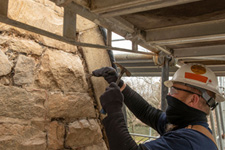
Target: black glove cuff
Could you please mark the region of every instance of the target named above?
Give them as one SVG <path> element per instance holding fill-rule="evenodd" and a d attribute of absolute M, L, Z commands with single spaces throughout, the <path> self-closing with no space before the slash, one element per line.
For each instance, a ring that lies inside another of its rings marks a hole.
<path fill-rule="evenodd" d="M 120 80 L 118 86 L 121 88 L 123 86 L 124 82 L 123 80 Z"/>

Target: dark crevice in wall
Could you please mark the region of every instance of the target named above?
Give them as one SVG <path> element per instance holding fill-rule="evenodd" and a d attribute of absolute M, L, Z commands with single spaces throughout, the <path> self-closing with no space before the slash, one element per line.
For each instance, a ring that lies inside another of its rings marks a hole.
<path fill-rule="evenodd" d="M 67 150 L 72 150 L 72 148 L 67 146 L 66 145 L 66 141 L 67 135 L 69 131 L 68 123 L 66 123 L 64 127 L 65 127 L 64 141 L 63 145 L 64 143 L 64 148 Z"/>

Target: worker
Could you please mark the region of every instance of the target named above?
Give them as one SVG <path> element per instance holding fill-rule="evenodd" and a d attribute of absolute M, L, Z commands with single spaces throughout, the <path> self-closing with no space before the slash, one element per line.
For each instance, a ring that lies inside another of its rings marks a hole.
<path fill-rule="evenodd" d="M 185 64 L 176 71 L 172 79 L 164 82 L 165 86 L 169 87 L 169 92 L 166 98 L 168 106 L 165 112 L 155 108 L 148 103 L 144 99 L 121 80 L 118 86 L 115 82 L 119 76 L 114 69 L 109 67 L 106 67 L 93 71 L 93 75 L 97 77 L 103 76 L 110 85 L 107 87 L 105 92 L 101 95 L 100 99 L 101 105 L 108 115 L 102 120 L 108 139 L 110 150 L 216 150 L 217 148 L 216 144 L 212 136 L 212 133 L 207 122 L 207 115 L 217 106 L 218 102 L 221 102 L 225 100 L 223 96 L 219 92 L 217 79 L 214 73 L 210 69 L 203 65 L 199 64 Z M 123 101 L 133 114 L 144 123 L 156 130 L 161 136 L 155 140 L 149 141 L 144 143 L 138 144 L 133 140 L 128 131 L 121 108 Z"/>

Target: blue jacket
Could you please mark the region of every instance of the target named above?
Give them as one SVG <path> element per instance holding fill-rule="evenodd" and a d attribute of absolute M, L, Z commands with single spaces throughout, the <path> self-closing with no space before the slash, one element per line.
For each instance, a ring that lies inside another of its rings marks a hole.
<path fill-rule="evenodd" d="M 157 128 L 158 134 L 159 132 L 160 136 L 158 139 L 148 142 L 147 142 L 143 145 L 149 150 L 217 150 L 217 148 L 213 141 L 201 133 L 195 130 L 182 128 L 174 131 L 170 131 L 166 133 L 165 131 L 166 117 L 165 113 L 162 113 L 158 121 Z M 199 122 L 192 125 L 201 125 L 208 129 L 211 133 L 211 131 L 208 126 L 208 123 L 204 122 Z"/>

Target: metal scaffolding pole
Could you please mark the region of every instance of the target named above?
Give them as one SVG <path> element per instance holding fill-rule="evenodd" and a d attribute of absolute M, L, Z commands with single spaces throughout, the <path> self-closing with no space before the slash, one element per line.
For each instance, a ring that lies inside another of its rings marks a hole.
<path fill-rule="evenodd" d="M 169 78 L 169 63 L 170 59 L 166 56 L 164 58 L 164 63 L 162 67 L 162 71 L 161 78 L 162 79 L 161 84 L 161 110 L 164 111 L 165 111 L 167 107 L 166 96 L 168 92 L 168 88 L 164 85 L 164 81 L 168 80 Z"/>
<path fill-rule="evenodd" d="M 210 120 L 212 132 L 213 136 L 217 143 L 218 144 L 216 136 L 215 126 L 212 110 L 210 113 Z"/>
<path fill-rule="evenodd" d="M 218 148 L 221 150 L 223 150 L 223 142 L 221 130 L 222 130 L 221 127 L 221 123 L 219 111 L 219 107 L 217 107 L 215 111 L 216 114 L 217 128 L 218 133 L 217 131 L 219 139 L 218 142 L 219 140 L 218 144 Z"/>

